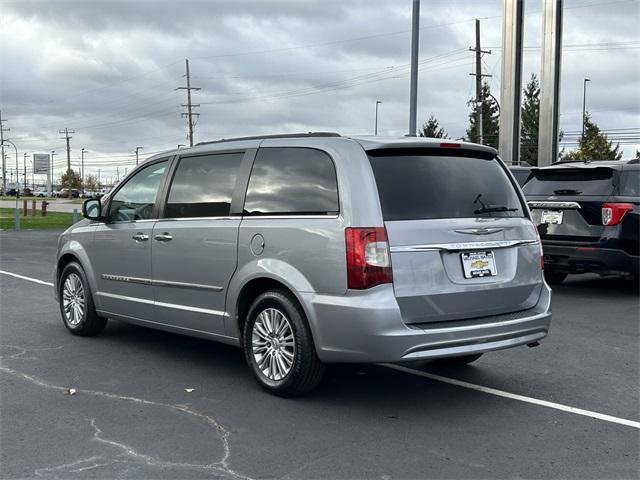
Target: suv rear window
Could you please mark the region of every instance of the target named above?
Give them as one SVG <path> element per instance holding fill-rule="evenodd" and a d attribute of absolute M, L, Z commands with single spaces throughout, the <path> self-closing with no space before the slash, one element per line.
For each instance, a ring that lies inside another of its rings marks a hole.
<path fill-rule="evenodd" d="M 599 167 L 594 168 L 568 168 L 536 169 L 532 170 L 532 176 L 527 183 L 523 186 L 523 190 L 526 195 L 575 195 L 598 196 L 606 196 L 611 194 L 613 190 L 613 170 L 609 168 Z"/>
<path fill-rule="evenodd" d="M 519 196 L 504 169 L 493 156 L 482 157 L 475 152 L 466 152 L 457 151 L 447 155 L 438 149 L 434 152 L 398 150 L 378 150 L 368 152 L 378 189 L 384 219 L 389 221 L 400 220 L 451 218 L 471 218 L 481 216 L 502 217 L 525 216 Z M 482 212 L 483 205 L 492 211 Z"/>
<path fill-rule="evenodd" d="M 625 196 L 640 196 L 640 170 L 628 170 L 622 172 L 621 176 L 620 187 L 620 195 Z"/>

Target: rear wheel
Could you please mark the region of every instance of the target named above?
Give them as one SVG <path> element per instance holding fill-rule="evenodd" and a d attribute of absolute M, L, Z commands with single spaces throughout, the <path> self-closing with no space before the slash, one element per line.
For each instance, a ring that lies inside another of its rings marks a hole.
<path fill-rule="evenodd" d="M 463 356 L 449 357 L 439 359 L 435 360 L 435 363 L 445 366 L 461 366 L 469 364 L 475 361 L 481 357 L 484 353 L 477 353 Z"/>
<path fill-rule="evenodd" d="M 71 262 L 65 266 L 60 276 L 59 285 L 59 307 L 65 327 L 73 334 L 81 336 L 91 336 L 99 334 L 105 327 L 107 322 L 106 318 L 98 316 L 96 312 L 87 278 L 81 266 L 75 262 Z"/>
<path fill-rule="evenodd" d="M 568 274 L 565 272 L 556 271 L 551 269 L 544 269 L 544 275 L 546 282 L 550 285 L 558 285 L 563 282 L 566 278 Z"/>
<path fill-rule="evenodd" d="M 310 330 L 303 311 L 295 299 L 287 292 L 276 290 L 265 292 L 255 299 L 249 310 L 244 327 L 243 341 L 246 360 L 259 384 L 266 390 L 279 396 L 290 397 L 304 394 L 315 388 L 321 381 L 324 371 L 324 365 L 318 360 Z"/>

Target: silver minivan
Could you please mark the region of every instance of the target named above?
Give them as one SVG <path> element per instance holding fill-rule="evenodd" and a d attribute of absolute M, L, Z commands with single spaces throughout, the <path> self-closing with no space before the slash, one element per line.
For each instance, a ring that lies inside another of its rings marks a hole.
<path fill-rule="evenodd" d="M 468 143 L 418 138 L 346 137 L 328 132 L 243 138 L 210 142 L 157 155 L 137 167 L 106 198 L 87 200 L 82 207 L 85 218 L 60 236 L 55 273 L 55 292 L 65 326 L 76 335 L 95 335 L 104 329 L 108 318 L 228 343 L 243 348 L 249 365 L 260 386 L 278 395 L 291 396 L 308 392 L 320 382 L 326 362 L 400 362 L 431 359 L 462 365 L 474 361 L 485 352 L 524 345 L 534 346 L 547 334 L 550 322 L 550 290 L 543 280 L 541 244 L 523 196 L 514 179 L 492 148 Z"/>

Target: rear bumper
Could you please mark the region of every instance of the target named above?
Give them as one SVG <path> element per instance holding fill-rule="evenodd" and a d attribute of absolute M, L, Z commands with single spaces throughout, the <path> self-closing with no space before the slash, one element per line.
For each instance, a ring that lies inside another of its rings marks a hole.
<path fill-rule="evenodd" d="M 551 291 L 545 284 L 537 305 L 523 313 L 511 316 L 507 315 L 462 321 L 445 322 L 430 325 L 426 328 L 410 327 L 403 323 L 400 311 L 391 285 L 382 285 L 363 292 L 351 292 L 347 295 L 338 297 L 303 293 L 303 299 L 320 359 L 325 362 L 396 362 L 457 356 L 509 348 L 539 341 L 547 335 L 551 319 Z"/>
<path fill-rule="evenodd" d="M 640 269 L 640 257 L 630 255 L 622 250 L 593 247 L 558 245 L 543 243 L 543 250 L 545 262 L 545 266 L 557 270 L 572 273 L 599 272 L 605 273 L 610 272 L 624 272 L 638 274 Z"/>

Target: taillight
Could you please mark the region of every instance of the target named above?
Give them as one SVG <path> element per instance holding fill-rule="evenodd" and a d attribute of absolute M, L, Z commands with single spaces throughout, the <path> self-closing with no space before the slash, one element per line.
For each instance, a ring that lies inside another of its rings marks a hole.
<path fill-rule="evenodd" d="M 634 205 L 630 203 L 604 203 L 602 206 L 602 224 L 606 226 L 611 226 L 618 225 L 622 221 L 624 217 L 628 212 L 633 210 Z"/>
<path fill-rule="evenodd" d="M 385 227 L 376 227 L 372 228 L 345 228 L 348 289 L 366 289 L 378 285 L 392 282 L 392 274 L 388 241 Z"/>

